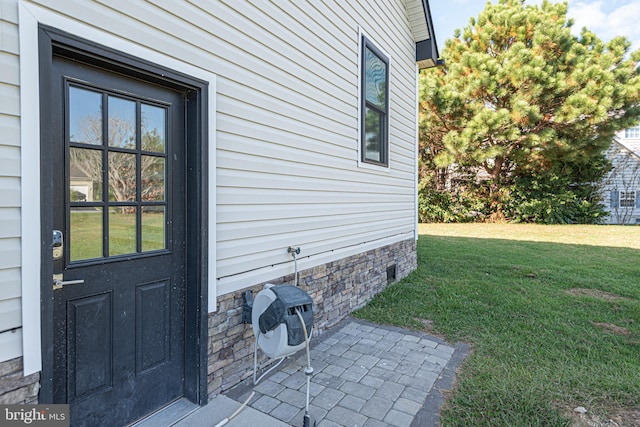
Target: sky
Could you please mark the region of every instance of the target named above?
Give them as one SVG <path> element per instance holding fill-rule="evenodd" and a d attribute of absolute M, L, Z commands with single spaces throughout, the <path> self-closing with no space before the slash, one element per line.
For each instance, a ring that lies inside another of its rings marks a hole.
<path fill-rule="evenodd" d="M 618 35 L 626 36 L 632 43 L 632 50 L 640 50 L 640 0 L 568 0 L 568 16 L 574 19 L 573 31 L 577 36 L 583 27 L 587 27 L 605 42 Z M 486 0 L 430 0 L 429 2 L 434 26 L 436 31 L 436 40 L 440 53 L 444 48 L 446 39 L 453 37 L 456 28 L 462 29 L 467 26 L 471 17 L 477 17 L 486 5 Z M 543 0 L 525 0 L 529 4 L 541 4 Z M 491 1 L 496 4 L 496 0 Z"/>

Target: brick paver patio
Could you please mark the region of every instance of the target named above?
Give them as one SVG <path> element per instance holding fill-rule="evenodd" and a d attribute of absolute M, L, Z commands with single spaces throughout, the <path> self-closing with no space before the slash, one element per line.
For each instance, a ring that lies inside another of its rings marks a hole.
<path fill-rule="evenodd" d="M 468 346 L 463 344 L 451 345 L 436 337 L 395 327 L 384 326 L 349 318 L 331 330 L 311 340 L 311 364 L 314 369 L 310 391 L 310 414 L 320 427 L 349 426 L 367 427 L 390 426 L 404 427 L 437 425 L 437 411 L 443 399 L 441 390 L 450 388 L 457 368 L 468 352 Z M 251 379 L 230 390 L 226 396 L 242 403 L 252 391 L 257 392 L 248 406 L 290 425 L 302 426 L 306 396 L 306 380 L 304 372 L 306 353 L 301 351 L 254 387 Z"/>

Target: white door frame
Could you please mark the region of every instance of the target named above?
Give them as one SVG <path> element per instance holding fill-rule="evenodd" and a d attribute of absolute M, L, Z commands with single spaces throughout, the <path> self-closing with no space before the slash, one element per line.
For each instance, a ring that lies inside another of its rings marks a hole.
<path fill-rule="evenodd" d="M 20 73 L 21 157 L 21 254 L 23 366 L 25 376 L 42 370 L 40 282 L 41 273 L 40 198 L 40 117 L 38 24 L 42 24 L 61 29 L 68 33 L 106 46 L 193 77 L 208 82 L 207 106 L 208 138 L 208 223 L 208 312 L 216 311 L 216 109 L 216 74 L 99 30 L 22 0 L 19 5 Z"/>

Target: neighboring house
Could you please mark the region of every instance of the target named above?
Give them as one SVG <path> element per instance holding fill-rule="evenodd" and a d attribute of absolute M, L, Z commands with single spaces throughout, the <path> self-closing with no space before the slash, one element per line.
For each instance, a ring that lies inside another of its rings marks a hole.
<path fill-rule="evenodd" d="M 612 161 L 612 170 L 605 179 L 603 185 L 603 199 L 609 213 L 605 221 L 610 224 L 640 224 L 640 127 L 634 127 L 618 133 L 607 153 L 607 157 Z"/>
<path fill-rule="evenodd" d="M 242 293 L 247 290 L 259 291 L 265 283 L 293 282 L 294 269 L 289 246 L 302 249 L 297 261 L 301 286 L 314 297 L 316 333 L 321 333 L 367 302 L 389 282 L 404 277 L 416 267 L 417 211 L 417 69 L 436 65 L 437 53 L 427 0 L 372 0 L 317 2 L 124 0 L 110 1 L 1 0 L 0 9 L 0 386 L 2 403 L 70 403 L 73 425 L 125 425 L 181 397 L 200 404 L 248 377 L 252 364 L 252 329 L 242 323 Z"/>

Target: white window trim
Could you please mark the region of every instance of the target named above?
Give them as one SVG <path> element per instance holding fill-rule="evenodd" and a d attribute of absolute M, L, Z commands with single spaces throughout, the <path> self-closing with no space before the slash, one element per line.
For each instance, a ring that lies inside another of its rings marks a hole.
<path fill-rule="evenodd" d="M 618 196 L 618 207 L 624 209 L 635 209 L 637 201 L 636 199 L 638 195 L 636 191 L 619 191 Z M 632 200 L 633 203 L 629 206 L 623 206 L 622 203 L 623 200 L 628 201 Z M 633 197 L 624 197 L 623 199 L 623 195 L 627 195 L 627 196 L 631 195 Z"/>
<path fill-rule="evenodd" d="M 20 72 L 21 156 L 21 254 L 23 368 L 25 377 L 42 369 L 40 283 L 41 268 L 40 261 L 40 136 L 39 62 L 38 25 L 42 24 L 62 29 L 66 32 L 95 42 L 208 82 L 208 117 L 208 189 L 208 312 L 216 311 L 216 133 L 216 75 L 210 72 L 155 51 L 75 21 L 38 6 L 20 0 L 19 7 Z"/>
<path fill-rule="evenodd" d="M 414 103 L 415 109 L 414 116 L 415 114 L 415 120 L 414 127 L 415 125 L 414 148 L 414 207 L 414 237 L 417 243 L 419 236 L 419 159 L 419 101 L 419 76 L 420 70 L 418 64 L 415 65 L 415 99 Z"/>
<path fill-rule="evenodd" d="M 358 118 L 357 141 L 357 163 L 359 168 L 367 169 L 382 172 L 390 173 L 392 160 L 391 151 L 391 132 L 392 110 L 391 96 L 392 64 L 392 58 L 381 46 L 378 42 L 360 27 L 358 27 L 358 71 L 357 75 L 358 81 L 357 87 L 358 93 L 357 102 L 358 100 Z M 387 165 L 378 165 L 362 161 L 362 143 L 361 139 L 363 123 L 362 120 L 362 84 L 363 82 L 362 69 L 363 62 L 362 53 L 363 36 L 367 38 L 381 53 L 385 55 L 388 60 L 388 71 L 389 75 L 388 88 L 388 96 L 387 133 Z"/>
<path fill-rule="evenodd" d="M 624 130 L 624 138 L 627 139 L 640 139 L 640 126 L 633 126 L 635 127 L 628 128 Z"/>

